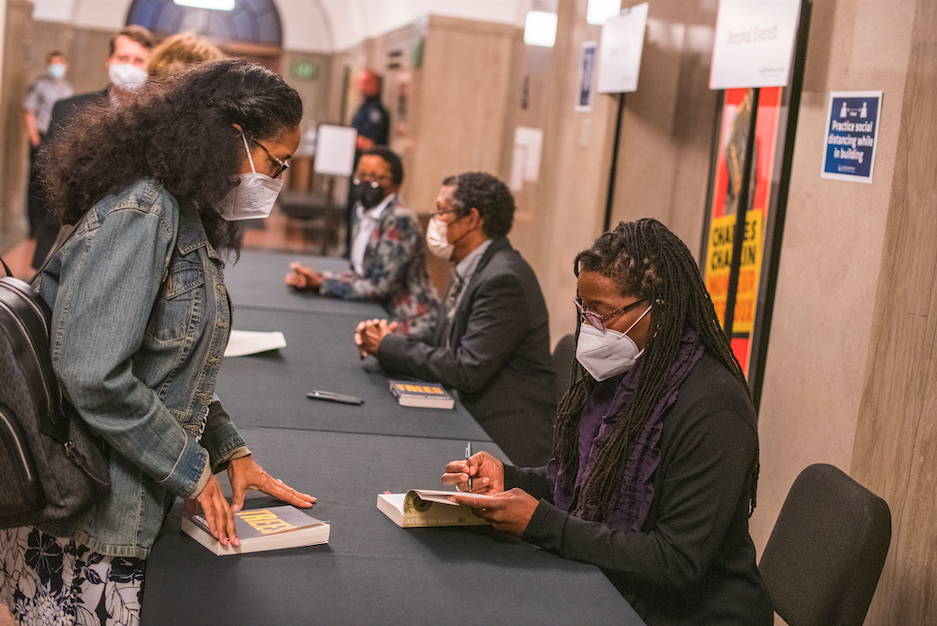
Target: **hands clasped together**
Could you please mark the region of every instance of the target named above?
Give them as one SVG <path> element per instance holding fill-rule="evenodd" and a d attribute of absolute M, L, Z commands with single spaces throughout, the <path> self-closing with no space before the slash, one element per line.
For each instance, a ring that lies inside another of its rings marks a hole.
<path fill-rule="evenodd" d="M 384 337 L 393 332 L 397 327 L 397 322 L 392 322 L 388 323 L 386 319 L 373 319 L 360 322 L 357 327 L 354 338 L 356 345 L 358 346 L 359 356 L 362 360 L 370 354 L 375 356 L 379 346 Z"/>
<path fill-rule="evenodd" d="M 292 262 L 290 265 L 291 272 L 286 275 L 285 280 L 287 285 L 299 291 L 318 291 L 325 279 L 324 275 L 312 269 L 304 266 L 298 262 Z"/>
<path fill-rule="evenodd" d="M 230 461 L 227 471 L 233 494 L 231 505 L 226 501 L 219 482 L 215 476 L 211 476 L 201 494 L 194 499 L 186 499 L 185 504 L 186 512 L 193 513 L 197 510 L 197 506 L 201 505 L 205 518 L 213 535 L 223 545 L 240 545 L 235 526 L 234 512 L 239 511 L 243 506 L 246 490 L 259 490 L 297 507 L 308 508 L 317 500 L 313 497 L 299 492 L 267 474 L 249 455 Z"/>
<path fill-rule="evenodd" d="M 442 479 L 443 484 L 455 485 L 459 491 L 468 491 L 468 479 L 472 476 L 472 486 L 471 493 L 460 493 L 451 495 L 449 499 L 454 502 L 471 507 L 475 515 L 490 522 L 496 530 L 518 537 L 523 535 L 538 504 L 538 500 L 521 489 L 515 488 L 504 492 L 504 471 L 502 463 L 485 451 L 476 454 L 465 460 L 452 461 L 447 464 Z"/>

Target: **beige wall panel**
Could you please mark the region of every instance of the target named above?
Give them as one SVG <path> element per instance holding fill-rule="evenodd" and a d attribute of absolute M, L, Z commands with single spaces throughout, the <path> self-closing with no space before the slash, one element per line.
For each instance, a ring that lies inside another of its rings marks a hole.
<path fill-rule="evenodd" d="M 933 146 L 937 138 L 937 123 L 931 107 L 937 93 L 937 67 L 933 64 L 937 50 L 937 5 L 927 0 L 917 0 L 911 46 L 898 140 L 898 160 L 895 168 L 873 331 L 871 356 L 859 418 L 852 470 L 858 479 L 889 502 L 892 511 L 893 537 L 890 554 L 867 624 L 936 624 L 937 616 L 937 531 L 933 521 L 937 515 L 937 428 L 937 299 L 934 292 L 937 285 L 937 214 L 937 188 L 934 184 L 937 159 Z"/>
<path fill-rule="evenodd" d="M 2 169 L 3 175 L 0 179 L 0 250 L 26 234 L 25 186 L 28 175 L 28 141 L 25 130 L 22 103 L 31 78 L 28 73 L 29 35 L 31 28 L 32 3 L 22 0 L 8 0 L 3 7 L 5 11 L 3 45 L 3 70 L 0 85 L 0 110 L 2 114 L 0 128 L 0 145 L 6 146 L 2 153 Z"/>
<path fill-rule="evenodd" d="M 712 30 L 716 18 L 715 7 L 702 3 L 691 3 L 663 0 L 651 3 L 637 92 L 626 95 L 612 224 L 651 216 L 664 223 L 682 239 L 694 254 L 698 255 L 702 237 L 713 125 L 717 94 L 708 88 Z"/>
<path fill-rule="evenodd" d="M 542 108 L 544 141 L 540 180 L 535 186 L 536 213 L 531 224 L 542 244 L 536 249 L 527 249 L 516 233 L 511 238 L 535 269 L 550 312 L 550 334 L 553 345 L 566 334 L 575 332 L 578 320 L 572 300 L 576 293 L 576 282 L 572 267 L 575 256 L 590 245 L 601 232 L 611 154 L 616 100 L 610 96 L 595 96 L 591 111 L 575 111 L 580 47 L 582 42 L 599 40 L 601 27 L 588 25 L 585 20 L 586 1 L 560 2 L 557 41 L 553 53 L 553 72 L 550 92 Z M 516 224 L 516 232 L 528 225 Z M 536 125 L 531 120 L 522 125 Z"/>
<path fill-rule="evenodd" d="M 516 29 L 509 26 L 430 16 L 421 75 L 420 93 L 415 95 L 419 109 L 419 125 L 413 131 L 414 150 L 413 175 L 408 186 L 408 195 L 411 205 L 419 212 L 432 212 L 441 181 L 445 176 L 466 171 L 482 171 L 498 173 L 501 165 L 501 148 L 505 127 L 514 33 Z"/>
<path fill-rule="evenodd" d="M 798 124 L 783 244 L 759 420 L 762 455 L 758 507 L 751 521 L 751 532 L 759 551 L 763 548 L 794 478 L 809 464 L 826 461 L 856 475 L 852 453 L 872 329 L 873 304 L 879 279 L 886 221 L 898 146 L 897 138 L 914 11 L 914 0 L 882 2 L 841 1 L 815 3 L 807 56 L 806 81 Z M 825 122 L 830 90 L 884 90 L 882 114 L 873 185 L 820 179 Z M 812 55 L 815 44 L 821 52 Z"/>

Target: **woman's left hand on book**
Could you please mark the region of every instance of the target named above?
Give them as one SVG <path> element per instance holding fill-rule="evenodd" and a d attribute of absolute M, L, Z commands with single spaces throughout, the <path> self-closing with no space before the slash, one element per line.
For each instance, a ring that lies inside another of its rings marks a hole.
<path fill-rule="evenodd" d="M 310 508 L 317 498 L 299 492 L 269 474 L 253 460 L 252 456 L 245 456 L 231 461 L 228 466 L 228 475 L 233 494 L 231 506 L 233 511 L 239 511 L 243 506 L 245 494 L 249 490 L 259 490 L 289 504 L 302 508 Z"/>

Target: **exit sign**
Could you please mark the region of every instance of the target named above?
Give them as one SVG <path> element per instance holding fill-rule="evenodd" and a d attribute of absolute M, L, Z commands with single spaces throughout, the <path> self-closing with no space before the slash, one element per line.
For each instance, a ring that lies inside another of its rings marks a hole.
<path fill-rule="evenodd" d="M 301 61 L 297 60 L 292 62 L 291 69 L 291 75 L 294 80 L 315 80 L 318 75 L 318 65 L 312 62 L 306 61 Z"/>

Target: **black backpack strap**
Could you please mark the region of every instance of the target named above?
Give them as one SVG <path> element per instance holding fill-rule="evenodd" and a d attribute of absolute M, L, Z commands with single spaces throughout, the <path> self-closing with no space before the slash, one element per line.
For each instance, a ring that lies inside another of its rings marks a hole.
<path fill-rule="evenodd" d="M 59 252 L 75 234 L 81 221 L 87 215 L 87 211 L 76 223 L 72 225 L 70 231 L 54 248 L 46 257 L 40 268 L 36 272 L 27 282 L 32 286 L 42 273 Z"/>

